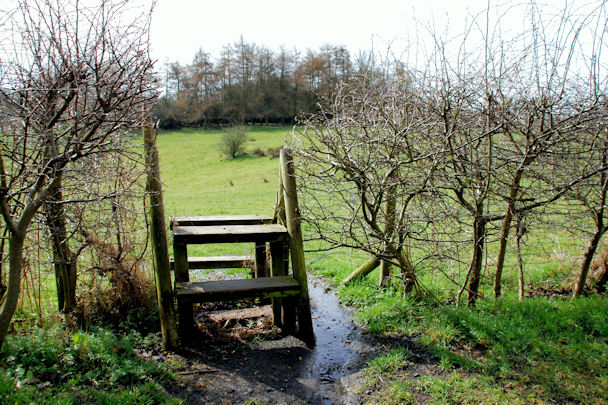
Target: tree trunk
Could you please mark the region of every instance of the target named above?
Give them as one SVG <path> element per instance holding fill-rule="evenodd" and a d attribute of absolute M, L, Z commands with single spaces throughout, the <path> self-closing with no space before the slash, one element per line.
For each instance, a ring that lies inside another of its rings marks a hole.
<path fill-rule="evenodd" d="M 384 234 L 386 239 L 390 239 L 394 233 L 395 227 L 395 222 L 396 200 L 395 196 L 396 190 L 395 186 L 390 186 L 387 192 L 386 211 L 385 230 Z M 380 266 L 379 285 L 382 287 L 390 274 L 391 264 L 385 260 L 381 260 Z M 386 252 L 386 245 L 388 243 L 385 239 L 384 246 Z"/>
<path fill-rule="evenodd" d="M 467 305 L 470 306 L 474 306 L 479 293 L 479 287 L 481 280 L 481 271 L 483 263 L 483 252 L 485 240 L 486 224 L 486 220 L 481 216 L 476 216 L 473 223 L 474 231 L 473 237 L 474 239 L 474 247 L 473 256 L 470 267 L 470 279 L 469 283 Z"/>
<path fill-rule="evenodd" d="M 6 225 L 3 230 L 2 237 L 0 241 L 0 304 L 2 301 L 2 299 L 7 288 L 3 283 L 4 277 L 3 278 L 4 272 L 4 266 L 3 268 L 4 260 L 4 254 L 5 244 L 8 233 L 8 228 Z"/>
<path fill-rule="evenodd" d="M 59 181 L 49 191 L 49 198 L 45 204 L 45 217 L 51 236 L 51 240 L 53 248 L 53 260 L 55 272 L 57 290 L 58 306 L 59 312 L 68 313 L 72 311 L 76 302 L 77 264 L 77 256 L 71 251 L 67 234 L 67 227 L 64 207 L 61 203 L 63 199 L 62 192 L 62 184 L 61 175 L 59 175 Z"/>
<path fill-rule="evenodd" d="M 578 278 L 575 284 L 572 298 L 575 299 L 581 295 L 584 289 L 592 260 L 599 244 L 601 238 L 606 231 L 608 231 L 608 227 L 604 226 L 604 216 L 606 201 L 606 197 L 608 193 L 608 178 L 604 171 L 601 176 L 601 192 L 600 196 L 601 198 L 598 205 L 599 207 L 595 213 L 595 231 L 590 240 L 584 254 Z M 603 162 L 605 166 L 608 159 L 607 149 L 603 149 Z"/>
<path fill-rule="evenodd" d="M 6 336 L 13 316 L 16 309 L 20 293 L 20 285 L 23 260 L 22 256 L 25 238 L 25 231 L 20 229 L 19 230 L 10 232 L 9 241 L 9 272 L 7 288 L 2 305 L 0 309 L 0 347 L 1 349 Z"/>
<path fill-rule="evenodd" d="M 510 202 L 503 221 L 501 234 L 499 240 L 499 250 L 497 256 L 497 261 L 495 273 L 494 278 L 494 294 L 495 298 L 500 297 L 501 293 L 501 289 L 502 273 L 504 265 L 507 243 L 510 231 L 513 213 L 513 208 Z"/>
<path fill-rule="evenodd" d="M 499 241 L 499 250 L 496 261 L 497 261 L 494 280 L 494 295 L 497 299 L 501 294 L 501 283 L 505 257 L 507 244 L 514 210 L 514 202 L 519 192 L 519 188 L 523 171 L 523 167 L 519 167 L 516 172 L 511 186 L 507 208 L 503 222 L 502 229 Z"/>
<path fill-rule="evenodd" d="M 520 301 L 522 301 L 524 297 L 524 274 L 523 261 L 521 253 L 521 240 L 523 236 L 523 230 L 519 214 L 516 218 L 516 250 L 518 269 L 518 296 Z"/>
<path fill-rule="evenodd" d="M 607 229 L 600 223 L 596 228 L 596 229 L 589 241 L 586 249 L 583 255 L 583 260 L 581 264 L 579 274 L 574 287 L 572 299 L 577 299 L 583 292 L 586 282 L 591 262 L 596 251 L 600 240 L 603 234 Z"/>
<path fill-rule="evenodd" d="M 380 264 L 380 260 L 377 256 L 373 256 L 373 257 L 353 271 L 347 278 L 343 280 L 343 285 L 347 285 L 353 281 L 353 280 L 358 279 L 364 277 L 374 270 Z"/>
<path fill-rule="evenodd" d="M 409 256 L 403 249 L 396 251 L 393 249 L 396 253 L 399 264 L 400 269 L 403 279 L 404 289 L 403 293 L 406 295 L 412 293 L 416 284 L 416 278 L 413 265 Z"/>
<path fill-rule="evenodd" d="M 385 282 L 390 275 L 391 263 L 385 260 L 381 260 L 380 265 L 379 282 L 379 286 L 382 287 L 385 285 Z"/>

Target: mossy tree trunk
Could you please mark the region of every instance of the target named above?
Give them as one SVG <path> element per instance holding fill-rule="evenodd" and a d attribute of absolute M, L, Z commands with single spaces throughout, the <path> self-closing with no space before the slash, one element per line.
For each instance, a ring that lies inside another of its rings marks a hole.
<path fill-rule="evenodd" d="M 71 312 L 75 306 L 76 302 L 77 266 L 77 255 L 73 253 L 70 248 L 66 222 L 65 210 L 62 203 L 63 199 L 62 186 L 62 176 L 60 173 L 58 182 L 49 193 L 49 199 L 44 205 L 44 213 L 48 229 L 50 233 L 53 252 L 53 262 L 55 273 L 57 291 L 58 307 L 59 311 L 65 313 Z"/>

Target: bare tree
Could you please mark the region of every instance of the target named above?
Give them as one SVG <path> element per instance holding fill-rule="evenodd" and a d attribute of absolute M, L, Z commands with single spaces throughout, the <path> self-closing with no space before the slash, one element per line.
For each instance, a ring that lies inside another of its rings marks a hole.
<path fill-rule="evenodd" d="M 573 290 L 573 298 L 579 297 L 583 292 L 586 284 L 590 266 L 601 239 L 608 230 L 606 207 L 608 194 L 608 169 L 595 174 L 586 182 L 579 184 L 569 193 L 569 197 L 581 204 L 587 217 L 592 219 L 593 228 L 586 247 L 583 253 L 581 262 Z M 595 123 L 596 131 L 589 139 L 591 143 L 590 151 L 584 155 L 590 164 L 582 165 L 581 169 L 585 172 L 599 167 L 608 168 L 608 126 L 606 120 L 608 116 L 598 117 Z"/>
<path fill-rule="evenodd" d="M 19 7 L 10 14 L 3 34 L 13 42 L 9 57 L 2 57 L 0 92 L 2 142 L 0 146 L 0 206 L 3 218 L 9 230 L 9 267 L 8 286 L 0 312 L 0 345 L 4 340 L 19 297 L 23 247 L 28 228 L 37 211 L 53 197 L 67 171 L 79 160 L 103 153 L 112 153 L 116 148 L 116 140 L 140 124 L 155 96 L 152 72 L 153 64 L 148 55 L 149 12 L 128 9 L 125 1 L 108 0 L 94 3 L 41 0 L 20 2 Z"/>
<path fill-rule="evenodd" d="M 413 291 L 417 281 L 411 243 L 426 232 L 433 211 L 427 207 L 432 201 L 433 188 L 432 179 L 440 161 L 436 142 L 426 137 L 427 118 L 422 112 L 417 93 L 410 87 L 412 83 L 406 80 L 396 80 L 381 86 L 369 86 L 369 80 L 362 80 L 340 86 L 325 111 L 306 120 L 304 129 L 296 133 L 293 142 L 299 156 L 299 182 L 303 198 L 304 217 L 312 225 L 319 238 L 329 243 L 331 248 L 344 246 L 359 249 L 398 267 L 401 273 L 405 294 Z"/>
<path fill-rule="evenodd" d="M 500 296 L 502 273 L 512 219 L 555 202 L 575 187 L 589 186 L 588 180 L 603 173 L 607 166 L 599 160 L 590 161 L 594 148 L 590 143 L 605 101 L 605 81 L 599 62 L 605 25 L 604 10 L 604 4 L 584 10 L 566 8 L 555 15 L 555 20 L 541 20 L 533 2 L 529 7 L 530 22 L 527 29 L 511 38 L 503 36 L 502 11 L 497 9 L 497 21 L 491 21 L 492 9 L 472 18 L 461 37 L 445 39 L 432 29 L 428 32 L 432 44 L 423 66 L 397 65 L 390 79 L 368 80 L 343 85 L 322 113 L 305 122 L 306 127 L 296 138 L 302 158 L 302 189 L 308 196 L 310 221 L 321 237 L 333 246 L 350 246 L 369 252 L 374 256 L 361 270 L 373 268 L 383 259 L 399 266 L 406 279 L 412 275 L 415 264 L 425 248 L 469 240 L 471 257 L 465 279 L 454 280 L 460 287 L 458 298 L 467 290 L 467 305 L 474 305 L 481 285 L 486 251 L 493 230 L 499 227 L 497 267 L 494 276 L 494 295 Z M 452 241 L 441 237 L 432 228 L 450 229 L 445 218 L 452 218 Z M 584 45 L 590 36 L 595 41 L 589 54 Z M 590 28 L 591 35 L 583 36 L 582 31 Z"/>
<path fill-rule="evenodd" d="M 502 221 L 494 283 L 495 297 L 500 296 L 502 273 L 511 223 L 516 210 L 521 213 L 552 203 L 565 196 L 566 192 L 589 177 L 607 169 L 602 164 L 580 171 L 555 167 L 563 162 L 578 161 L 582 153 L 589 157 L 588 138 L 589 128 L 596 119 L 602 104 L 597 77 L 587 81 L 580 75 L 585 73 L 585 59 L 598 59 L 600 44 L 585 50 L 580 34 L 584 28 L 596 28 L 589 20 L 603 5 L 577 19 L 569 7 L 543 20 L 532 2 L 528 29 L 512 38 L 503 38 L 500 15 L 495 23 L 490 22 L 490 8 L 472 20 L 461 39 L 444 40 L 431 31 L 435 45 L 431 57 L 431 73 L 435 78 L 426 92 L 433 101 L 429 110 L 442 125 L 435 127 L 441 132 L 450 156 L 441 177 L 444 188 L 449 191 L 447 196 L 464 208 L 472 225 L 473 255 L 467 276 L 461 288 L 462 293 L 468 283 L 468 304 L 474 304 L 479 286 L 485 245 L 488 241 L 487 227 L 494 222 Z M 555 176 L 556 170 L 562 172 L 564 176 Z"/>
<path fill-rule="evenodd" d="M 557 200 L 573 187 L 579 188 L 590 185 L 586 180 L 591 175 L 601 176 L 607 165 L 599 159 L 596 165 L 589 165 L 589 160 L 578 166 L 582 156 L 588 158 L 594 154 L 592 143 L 603 120 L 601 116 L 602 100 L 599 77 L 599 56 L 601 52 L 603 31 L 596 32 L 597 23 L 605 25 L 605 10 L 600 6 L 579 16 L 568 5 L 555 16 L 543 16 L 533 3 L 529 11 L 530 31 L 518 38 L 514 47 L 524 50 L 513 55 L 502 46 L 493 52 L 497 55 L 492 61 L 493 91 L 497 104 L 495 121 L 499 123 L 503 146 L 495 158 L 500 160 L 502 184 L 498 191 L 506 203 L 499 244 L 494 281 L 494 296 L 501 296 L 501 281 L 509 233 L 516 203 L 518 212 L 524 212 Z M 547 178 L 546 173 L 565 163 L 569 166 L 562 177 L 554 176 Z M 589 35 L 593 41 L 583 35 L 585 30 L 590 30 Z M 589 67 L 581 64 L 586 60 L 591 61 Z"/>

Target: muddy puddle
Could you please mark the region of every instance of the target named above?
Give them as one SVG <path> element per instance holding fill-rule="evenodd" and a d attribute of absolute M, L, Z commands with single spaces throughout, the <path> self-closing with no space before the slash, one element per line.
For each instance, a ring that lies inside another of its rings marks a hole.
<path fill-rule="evenodd" d="M 361 329 L 353 322 L 352 313 L 341 305 L 335 295 L 322 280 L 312 276 L 309 280 L 309 291 L 316 344 L 304 363 L 304 368 L 301 373 L 303 377 L 301 383 L 309 388 L 312 393 L 311 402 L 315 404 L 354 404 L 358 402 L 353 392 L 353 385 L 358 372 L 366 365 L 369 354 L 373 352 L 373 347 L 367 342 Z"/>
<path fill-rule="evenodd" d="M 361 370 L 367 362 L 381 351 L 383 346 L 362 331 L 352 319 L 352 313 L 341 305 L 332 291 L 322 279 L 309 274 L 309 290 L 316 346 L 311 350 L 301 341 L 292 336 L 256 339 L 250 336 L 262 336 L 271 330 L 266 329 L 272 313 L 270 306 L 256 310 L 246 309 L 247 319 L 242 319 L 235 323 L 227 318 L 221 309 L 196 312 L 199 329 L 192 343 L 172 360 L 181 367 L 174 371 L 185 377 L 171 389 L 174 394 L 183 398 L 187 404 L 214 403 L 242 403 L 246 401 L 274 404 L 358 404 L 365 402 L 356 394 Z M 231 316 L 243 317 L 240 309 L 228 309 Z"/>

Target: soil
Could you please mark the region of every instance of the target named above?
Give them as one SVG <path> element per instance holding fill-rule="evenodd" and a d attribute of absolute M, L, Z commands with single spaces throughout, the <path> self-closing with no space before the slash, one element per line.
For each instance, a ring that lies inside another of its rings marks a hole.
<path fill-rule="evenodd" d="M 367 334 L 353 321 L 351 310 L 342 307 L 332 292 L 321 279 L 313 277 L 308 280 L 316 342 L 316 346 L 310 350 L 304 343 L 292 336 L 281 336 L 279 332 L 271 323 L 271 311 L 269 306 L 247 310 L 243 309 L 197 312 L 198 331 L 193 342 L 180 352 L 155 357 L 173 369 L 178 376 L 178 383 L 168 389 L 170 394 L 182 398 L 189 404 L 231 404 L 236 403 L 301 404 L 361 404 L 367 402 L 370 392 L 360 390 L 360 383 L 364 375 L 362 370 L 372 358 L 387 352 L 392 347 L 403 346 L 416 353 L 414 343 L 408 338 L 390 339 L 374 337 Z M 420 367 L 428 363 L 428 357 L 420 356 Z"/>

